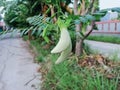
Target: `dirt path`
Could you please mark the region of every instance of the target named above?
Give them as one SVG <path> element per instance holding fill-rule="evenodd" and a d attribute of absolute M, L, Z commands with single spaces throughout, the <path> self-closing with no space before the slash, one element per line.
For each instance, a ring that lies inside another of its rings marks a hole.
<path fill-rule="evenodd" d="M 100 42 L 96 41 L 86 40 L 85 42 L 90 45 L 91 49 L 93 49 L 95 51 L 105 55 L 109 57 L 115 56 L 119 58 L 120 58 L 120 45 L 119 44 L 115 44 Z"/>
<path fill-rule="evenodd" d="M 33 55 L 29 52 L 28 45 L 20 38 L 10 38 L 12 39 L 7 38 L 9 39 L 0 40 L 0 90 L 41 90 L 39 89 L 40 83 L 40 74 L 36 72 L 38 68 L 40 66 L 34 63 L 33 62 Z"/>

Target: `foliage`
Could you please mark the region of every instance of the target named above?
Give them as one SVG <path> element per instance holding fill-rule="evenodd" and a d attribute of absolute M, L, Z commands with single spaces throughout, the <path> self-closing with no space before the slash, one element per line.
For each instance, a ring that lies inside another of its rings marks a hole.
<path fill-rule="evenodd" d="M 18 0 L 14 1 L 6 1 L 4 7 L 5 15 L 5 19 L 4 19 L 6 23 L 10 26 L 15 27 L 21 27 L 19 28 L 23 27 L 28 26 L 28 22 L 27 24 L 26 19 L 30 16 L 31 16 L 41 13 L 38 11 L 42 8 L 40 8 L 40 4 L 38 2 L 29 0 L 25 0 L 21 1 L 22 0 Z"/>
<path fill-rule="evenodd" d="M 116 7 L 114 8 L 109 8 L 101 10 L 100 12 L 105 12 L 109 11 L 109 10 L 113 12 L 117 12 L 120 13 L 120 7 Z"/>
<path fill-rule="evenodd" d="M 10 6 L 9 9 L 5 14 L 5 18 L 4 19 L 7 24 L 14 27 L 21 27 L 26 26 L 26 20 L 28 12 L 28 8 L 24 5 L 23 4 L 17 5 L 14 4 Z M 16 8 L 15 9 L 15 7 L 16 7 Z"/>
<path fill-rule="evenodd" d="M 54 36 L 57 36 L 53 33 L 57 32 L 58 28 L 55 23 L 54 25 L 52 21 L 50 18 L 51 17 L 44 18 L 44 16 L 38 15 L 36 16 L 35 16 L 27 18 L 27 22 L 31 25 L 30 27 L 26 28 L 23 30 L 22 31 L 21 35 L 24 36 L 22 35 L 26 34 L 31 30 L 32 30 L 31 35 L 35 36 L 36 38 L 39 37 L 43 37 L 46 42 L 49 43 L 51 38 L 51 40 L 55 40 Z M 51 35 L 52 32 L 52 37 Z"/>
<path fill-rule="evenodd" d="M 57 18 L 63 17 L 62 18 L 65 20 L 71 19 L 72 21 L 71 25 L 74 25 L 74 28 L 75 26 L 76 25 L 81 25 L 81 30 L 78 32 L 76 32 L 76 37 L 77 35 L 76 41 L 82 40 L 82 43 L 84 39 L 89 36 L 89 35 L 92 31 L 94 28 L 98 28 L 95 26 L 95 21 L 99 21 L 101 17 L 105 15 L 106 12 L 101 12 L 96 10 L 98 10 L 98 5 L 97 7 L 98 3 L 99 5 L 98 0 L 94 1 L 91 1 L 91 2 L 87 0 L 88 1 L 82 1 L 78 4 L 80 8 L 79 7 L 80 11 L 78 15 L 68 14 L 67 16 L 64 11 L 63 13 L 63 11 L 61 5 L 64 1 L 59 1 L 55 0 L 57 1 L 49 0 L 50 1 L 43 0 L 45 1 L 41 1 L 41 2 L 46 4 L 48 10 L 44 10 L 46 11 L 44 12 L 39 16 L 38 14 L 38 16 L 34 16 L 27 19 L 28 23 L 29 21 L 30 26 L 24 30 L 23 29 L 22 35 L 31 32 L 33 32 L 30 34 L 38 37 L 43 37 L 46 42 L 48 43 L 52 41 L 54 42 L 54 38 L 56 38 L 56 36 L 59 36 L 57 32 L 57 35 L 55 35 L 56 31 L 58 31 L 58 26 L 56 26 L 57 23 L 52 19 Z M 49 13 L 51 9 L 51 14 L 50 18 L 48 15 L 48 11 Z M 73 27 L 73 29 L 75 33 L 75 28 L 74 29 Z M 87 27 L 90 26 L 91 26 L 91 28 Z M 51 34 L 51 32 L 55 32 L 53 33 Z M 52 15 L 53 10 L 54 12 Z M 73 43 L 75 40 L 74 38 Z M 54 11 L 57 10 L 57 12 Z M 56 20 L 59 21 L 59 20 L 60 19 Z M 50 36 L 52 35 L 52 37 Z M 44 5 L 43 6 L 44 8 Z M 56 9 L 53 9 L 54 8 Z M 95 12 L 96 11 L 98 12 Z M 43 18 L 40 18 L 41 17 Z"/>

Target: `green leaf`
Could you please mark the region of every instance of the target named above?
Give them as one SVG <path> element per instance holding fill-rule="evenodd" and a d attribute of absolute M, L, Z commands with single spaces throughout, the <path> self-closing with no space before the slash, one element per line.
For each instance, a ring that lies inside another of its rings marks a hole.
<path fill-rule="evenodd" d="M 80 24 L 82 22 L 79 20 L 75 20 L 74 23 L 76 24 Z"/>
<path fill-rule="evenodd" d="M 11 21 L 10 19 L 10 23 L 11 23 L 18 19 L 18 17 L 13 18 Z"/>
<path fill-rule="evenodd" d="M 105 15 L 107 13 L 100 13 L 99 12 L 91 14 L 94 16 L 101 16 L 101 17 Z"/>
<path fill-rule="evenodd" d="M 93 13 L 93 17 L 94 16 L 96 21 L 100 21 L 100 18 L 104 16 L 106 13 Z"/>
<path fill-rule="evenodd" d="M 57 26 L 58 24 L 59 28 L 66 28 L 69 26 L 72 19 L 63 17 L 62 16 L 62 20 L 61 17 L 59 17 L 57 21 Z M 61 30 L 63 29 L 59 29 Z"/>
<path fill-rule="evenodd" d="M 48 24 L 43 30 L 42 36 L 45 37 L 47 32 Z"/>
<path fill-rule="evenodd" d="M 25 30 L 24 28 L 20 34 L 20 36 L 23 36 L 26 30 L 28 30 L 28 28 L 25 28 Z"/>
<path fill-rule="evenodd" d="M 114 8 L 110 9 L 114 12 L 116 11 L 116 12 L 120 13 L 120 8 Z"/>
<path fill-rule="evenodd" d="M 83 32 L 80 32 L 80 34 L 83 38 L 84 36 Z"/>
<path fill-rule="evenodd" d="M 46 12 L 44 13 L 47 14 L 50 12 L 51 8 L 48 8 Z"/>
<path fill-rule="evenodd" d="M 85 35 L 81 32 L 77 32 L 76 35 L 78 39 L 82 39 L 84 36 Z"/>
<path fill-rule="evenodd" d="M 26 34 L 30 31 L 33 30 L 33 26 L 29 28 L 29 29 L 24 32 L 24 34 Z"/>
<path fill-rule="evenodd" d="M 31 9 L 31 13 L 34 8 L 39 2 L 37 1 L 32 5 Z"/>
<path fill-rule="evenodd" d="M 95 20 L 95 17 L 89 14 L 84 16 L 86 17 L 85 18 L 89 20 L 90 21 Z"/>
<path fill-rule="evenodd" d="M 94 25 L 93 29 L 95 30 L 99 30 L 98 29 L 97 25 Z"/>
<path fill-rule="evenodd" d="M 101 13 L 106 13 L 111 10 L 111 11 L 120 13 L 120 7 L 114 7 L 116 8 L 112 8 L 104 9 L 98 12 Z"/>
<path fill-rule="evenodd" d="M 43 28 L 39 27 L 37 32 L 37 36 L 40 36 L 42 31 L 42 29 Z"/>
<path fill-rule="evenodd" d="M 71 20 L 75 20 L 79 19 L 80 16 L 78 15 L 70 15 L 67 17 L 73 19 Z"/>
<path fill-rule="evenodd" d="M 46 42 L 49 43 L 50 40 L 49 39 L 46 35 L 45 37 L 43 37 Z"/>
<path fill-rule="evenodd" d="M 35 32 L 36 32 L 38 27 L 35 27 L 32 31 L 31 35 L 35 34 Z"/>
<path fill-rule="evenodd" d="M 84 17 L 80 17 L 79 20 L 83 23 L 87 23 L 88 21 L 89 20 Z"/>

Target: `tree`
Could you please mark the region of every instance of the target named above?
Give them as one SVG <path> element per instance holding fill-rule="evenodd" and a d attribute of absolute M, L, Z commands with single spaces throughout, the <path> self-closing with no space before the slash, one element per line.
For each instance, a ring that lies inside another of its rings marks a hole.
<path fill-rule="evenodd" d="M 71 1 L 73 0 L 17 0 L 17 2 L 13 0 L 13 4 L 10 4 L 8 9 L 7 7 L 6 10 L 6 15 L 5 17 L 7 22 L 11 22 L 9 24 L 13 23 L 13 27 L 16 23 L 18 25 L 22 25 L 23 23 L 27 26 L 23 32 L 24 33 L 29 35 L 30 36 L 32 35 L 41 36 L 48 44 L 52 36 L 51 30 L 58 30 L 58 28 L 56 25 L 58 18 L 64 19 L 66 22 L 68 19 L 72 19 L 72 21 L 70 22 L 73 27 L 71 27 L 70 25 L 69 29 L 74 29 L 76 33 L 76 39 L 74 39 L 74 41 L 76 40 L 75 53 L 78 57 L 79 56 L 82 54 L 83 50 L 83 42 L 86 38 L 92 32 L 93 28 L 96 28 L 95 23 L 95 21 L 100 19 L 101 16 L 105 15 L 106 11 L 99 11 L 99 0 L 74 0 L 74 2 Z M 74 7 L 72 9 L 68 7 L 69 3 L 74 3 Z M 26 19 L 27 21 L 29 24 L 26 23 Z M 75 25 L 76 28 L 74 28 Z M 73 30 L 68 30 L 71 31 Z M 17 8 L 14 8 L 15 7 Z"/>
<path fill-rule="evenodd" d="M 21 4 L 17 5 L 15 4 L 11 4 L 11 6 L 9 8 L 5 13 L 5 18 L 4 19 L 7 24 L 13 27 L 22 27 L 27 25 L 26 20 L 26 19 L 28 15 L 28 9 L 25 5 Z M 16 7 L 16 8 L 15 9 L 15 7 Z"/>
<path fill-rule="evenodd" d="M 79 0 L 79 2 L 78 4 L 78 0 L 74 0 L 74 15 L 85 16 L 85 15 L 94 13 L 94 12 L 100 8 L 98 8 L 99 2 L 99 0 Z M 84 36 L 81 38 L 79 38 L 78 34 L 76 37 L 76 43 L 75 52 L 77 56 L 81 55 L 83 50 L 83 42 L 86 37 L 91 33 L 95 24 L 94 19 L 91 21 L 90 22 L 92 27 L 90 28 L 89 32 L 87 32 L 84 34 L 83 34 L 81 29 L 84 27 L 83 23 L 81 22 L 78 24 L 76 24 L 76 33 L 82 33 Z M 86 28 L 87 26 L 83 29 L 88 29 Z M 91 16 L 90 16 L 91 18 L 93 17 Z"/>
<path fill-rule="evenodd" d="M 14 1 L 6 1 L 4 5 L 5 17 L 4 19 L 6 23 L 10 26 L 15 27 L 24 27 L 28 26 L 28 23 L 26 21 L 27 18 L 31 16 L 33 16 L 39 14 L 40 14 L 41 8 L 40 4 L 38 2 L 39 0 L 36 1 L 32 0 L 14 0 L 16 1 L 12 0 Z"/>

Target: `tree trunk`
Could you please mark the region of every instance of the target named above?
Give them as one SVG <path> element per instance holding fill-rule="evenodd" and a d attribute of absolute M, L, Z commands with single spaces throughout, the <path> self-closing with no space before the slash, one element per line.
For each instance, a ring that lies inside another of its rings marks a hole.
<path fill-rule="evenodd" d="M 31 29 L 28 33 L 28 36 L 29 40 L 32 40 L 32 34 L 31 36 L 32 31 Z"/>
<path fill-rule="evenodd" d="M 77 40 L 76 43 L 75 54 L 78 56 L 82 55 L 83 51 L 83 40 L 81 38 L 78 42 Z"/>
<path fill-rule="evenodd" d="M 78 38 L 80 37 L 78 36 L 76 36 L 76 40 L 75 53 L 78 57 L 79 56 L 81 55 L 83 50 L 82 49 L 83 40 Z M 74 14 L 77 15 L 78 15 L 78 3 L 77 5 L 78 1 L 79 0 L 74 0 Z M 80 31 L 81 24 L 80 26 L 80 24 L 76 24 L 76 33 L 79 33 Z"/>

